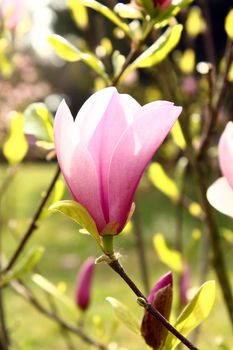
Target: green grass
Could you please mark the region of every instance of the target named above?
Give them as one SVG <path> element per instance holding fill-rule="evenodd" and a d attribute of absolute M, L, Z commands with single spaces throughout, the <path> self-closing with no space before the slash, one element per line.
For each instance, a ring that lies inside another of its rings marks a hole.
<path fill-rule="evenodd" d="M 34 233 L 27 246 L 26 251 L 37 244 L 45 247 L 45 252 L 38 268 L 40 272 L 55 285 L 63 281 L 67 287 L 66 294 L 73 300 L 75 280 L 80 265 L 90 255 L 97 256 L 101 254 L 95 243 L 90 237 L 80 234 L 76 225 L 61 215 L 55 214 L 43 220 L 40 226 Z M 39 164 L 24 164 L 16 175 L 10 186 L 5 193 L 1 203 L 1 231 L 3 239 L 3 250 L 6 256 L 10 257 L 27 227 L 41 197 L 41 193 L 46 189 L 56 169 L 53 165 Z M 59 350 L 68 349 L 60 328 L 54 323 L 41 315 L 26 302 L 7 287 L 3 294 L 6 307 L 7 324 L 11 333 L 12 349 L 31 349 L 35 350 L 44 349 L 55 349 Z M 168 270 L 158 260 L 151 244 L 153 234 L 157 232 L 163 232 L 171 245 L 175 244 L 175 209 L 168 199 L 153 188 L 144 180 L 141 185 L 137 197 L 137 207 L 143 227 L 143 236 L 146 246 L 146 255 L 149 268 L 150 284 L 153 285 L 157 278 Z M 140 319 L 142 315 L 142 310 L 135 302 L 134 296 L 124 283 L 104 263 L 96 266 L 96 271 L 91 306 L 87 313 L 85 321 L 85 328 L 89 334 L 98 339 L 103 335 L 103 328 L 107 336 L 115 320 L 111 306 L 104 300 L 108 296 L 112 296 L 127 304 Z M 215 344 L 216 338 L 222 337 L 231 345 L 231 329 L 218 287 L 217 299 L 213 310 L 201 329 L 197 344 L 200 349 L 219 349 Z M 142 289 L 139 264 L 136 251 L 134 233 L 120 235 L 116 239 L 116 245 L 122 256 L 122 261 L 126 270 Z M 118 342 L 123 348 L 138 350 L 146 348 L 141 338 L 133 334 L 124 325 L 120 325 L 112 340 Z M 188 214 L 184 212 L 183 241 L 186 252 L 190 244 L 192 228 L 201 228 L 199 222 Z M 187 256 L 193 264 L 192 286 L 198 285 L 199 277 L 201 250 L 199 246 L 194 250 L 193 257 Z M 26 280 L 44 303 L 48 306 L 48 300 L 44 293 L 27 278 Z M 75 317 L 62 307 L 61 302 L 56 302 L 60 314 L 67 318 L 68 322 L 75 321 Z M 89 349 L 91 348 L 77 338 L 72 336 L 76 349 Z M 233 251 L 224 243 L 227 250 L 225 256 L 229 267 L 233 259 Z M 100 317 L 102 326 L 97 329 L 93 322 L 93 317 L 97 315 Z M 216 278 L 211 268 L 207 277 L 211 279 Z M 1 174 L 4 178 L 5 168 L 1 166 Z M 65 197 L 69 198 L 70 194 L 66 193 Z M 80 314 L 77 309 L 77 320 Z"/>

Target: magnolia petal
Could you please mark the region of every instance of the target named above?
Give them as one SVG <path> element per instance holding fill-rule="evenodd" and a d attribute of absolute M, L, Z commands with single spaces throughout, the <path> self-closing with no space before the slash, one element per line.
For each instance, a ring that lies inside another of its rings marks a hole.
<path fill-rule="evenodd" d="M 101 200 L 98 177 L 94 162 L 88 150 L 82 144 L 78 144 L 73 152 L 70 169 L 70 173 L 66 176 L 66 180 L 73 195 L 75 200 L 82 204 L 88 211 L 94 220 L 100 233 L 104 226 L 105 227 L 106 223 L 103 212 L 101 204 Z"/>
<path fill-rule="evenodd" d="M 79 111 L 75 119 L 75 127 L 77 131 L 79 139 L 81 139 L 83 144 L 88 145 L 94 134 L 96 129 L 99 125 L 105 113 L 109 106 L 114 95 L 118 94 L 118 93 L 115 87 L 109 87 L 96 92 L 90 96 L 82 106 Z"/>
<path fill-rule="evenodd" d="M 102 94 L 109 94 L 110 90 L 112 94 L 111 97 L 108 101 L 108 105 L 105 106 L 106 108 L 90 140 L 89 141 L 88 148 L 94 160 L 96 168 L 98 172 L 99 184 L 101 196 L 101 202 L 106 222 L 110 221 L 109 220 L 108 189 L 108 178 L 107 178 L 110 160 L 114 149 L 124 131 L 126 130 L 129 124 L 133 122 L 135 112 L 141 108 L 140 104 L 130 96 L 126 94 L 119 94 L 116 89 L 111 88 L 102 89 Z M 99 101 L 96 102 L 98 105 Z"/>
<path fill-rule="evenodd" d="M 109 180 L 109 195 L 110 211 L 109 220 L 120 223 L 119 232 L 124 226 L 129 212 L 136 188 L 146 166 L 154 153 L 166 137 L 169 131 L 181 112 L 182 107 L 176 107 L 169 103 L 160 103 L 156 102 L 146 105 L 141 108 L 139 117 L 126 129 L 114 151 L 110 165 L 108 178 Z"/>
<path fill-rule="evenodd" d="M 222 177 L 218 179 L 208 188 L 207 193 L 207 198 L 210 204 L 217 210 L 226 215 L 233 217 L 233 190 L 225 177 Z"/>
<path fill-rule="evenodd" d="M 57 156 L 59 164 L 64 175 L 64 176 L 69 175 L 69 172 L 73 150 L 75 146 L 74 122 L 72 115 L 64 99 L 59 106 L 55 116 L 54 123 L 54 139 L 56 151 Z"/>
<path fill-rule="evenodd" d="M 221 136 L 219 143 L 219 160 L 222 173 L 229 183 L 233 191 L 233 122 L 228 122 L 224 131 Z"/>
<path fill-rule="evenodd" d="M 129 124 L 134 121 L 134 116 L 136 113 L 136 112 L 140 110 L 141 106 L 134 98 L 127 94 L 120 94 L 119 96 L 120 98 L 120 102 L 123 108 L 128 120 Z"/>

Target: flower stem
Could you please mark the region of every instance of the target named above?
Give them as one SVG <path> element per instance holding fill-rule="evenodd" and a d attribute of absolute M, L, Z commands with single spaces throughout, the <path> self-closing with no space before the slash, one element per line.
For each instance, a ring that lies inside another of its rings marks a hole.
<path fill-rule="evenodd" d="M 118 260 L 112 260 L 108 265 L 124 280 L 137 297 L 142 298 L 145 300 L 145 306 L 148 312 L 155 318 L 160 322 L 162 323 L 164 327 L 182 342 L 188 349 L 193 350 L 199 350 L 192 343 L 174 328 L 152 305 L 147 301 L 147 299 L 130 278 L 126 273 L 123 268 L 120 264 Z"/>

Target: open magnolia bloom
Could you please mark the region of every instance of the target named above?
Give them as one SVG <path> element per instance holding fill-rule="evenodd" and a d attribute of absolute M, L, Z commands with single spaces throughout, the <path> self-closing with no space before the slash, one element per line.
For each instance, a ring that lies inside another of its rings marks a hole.
<path fill-rule="evenodd" d="M 229 122 L 221 136 L 219 143 L 218 149 L 219 153 L 219 162 L 221 170 L 223 177 L 218 179 L 208 188 L 207 195 L 208 200 L 211 205 L 216 209 L 222 213 L 233 217 L 233 122 Z"/>
<path fill-rule="evenodd" d="M 127 222 L 136 189 L 144 170 L 154 153 L 166 137 L 181 112 L 181 107 L 175 107 L 172 102 L 162 101 L 153 102 L 142 106 L 130 96 L 125 94 L 119 94 L 114 87 L 109 87 L 95 93 L 83 104 L 74 122 L 74 120 L 66 103 L 62 101 L 56 114 L 54 124 L 55 146 L 59 164 L 67 184 L 74 199 L 85 207 L 94 220 L 100 235 L 112 235 L 120 233 Z"/>

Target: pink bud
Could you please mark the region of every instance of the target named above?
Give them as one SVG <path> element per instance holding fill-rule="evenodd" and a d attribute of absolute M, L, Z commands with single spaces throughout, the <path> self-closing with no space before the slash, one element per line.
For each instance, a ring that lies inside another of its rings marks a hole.
<path fill-rule="evenodd" d="M 158 5 L 161 9 L 164 9 L 168 7 L 169 5 L 170 7 L 171 1 L 172 0 L 153 0 L 154 5 Z"/>
<path fill-rule="evenodd" d="M 19 24 L 23 14 L 24 6 L 25 8 L 24 1 L 25 0 L 2 0 L 0 3 L 0 13 L 3 18 L 5 25 L 8 29 L 14 31 Z"/>
<path fill-rule="evenodd" d="M 188 301 L 187 294 L 190 282 L 190 280 L 191 274 L 190 269 L 188 265 L 186 265 L 181 275 L 180 282 L 180 299 L 181 305 L 186 305 Z"/>
<path fill-rule="evenodd" d="M 95 264 L 95 260 L 93 257 L 89 257 L 83 264 L 80 269 L 76 285 L 75 294 L 75 300 L 77 305 L 80 309 L 85 310 L 88 308 L 90 302 L 91 286 L 93 278 L 94 268 Z"/>
<path fill-rule="evenodd" d="M 170 314 L 171 310 L 172 300 L 172 274 L 173 273 L 169 272 L 161 278 L 155 285 L 151 291 L 148 300 L 166 319 L 169 319 Z M 141 326 L 141 333 L 145 340 L 147 344 L 155 350 L 160 349 L 165 342 L 167 335 L 167 329 L 146 310 L 145 311 Z"/>
<path fill-rule="evenodd" d="M 162 101 L 152 102 L 143 106 L 130 96 L 126 94 L 121 94 L 113 87 L 108 87 L 93 94 L 82 106 L 74 121 L 69 109 L 64 100 L 61 103 L 56 114 L 54 124 L 55 145 L 58 161 L 67 184 L 74 199 L 83 205 L 88 211 L 94 220 L 100 234 L 117 234 L 121 232 L 125 225 L 131 208 L 136 189 L 146 167 L 153 155 L 165 138 L 181 112 L 182 108 L 174 106 L 172 102 Z"/>
<path fill-rule="evenodd" d="M 233 217 L 233 122 L 228 122 L 223 133 L 222 134 L 220 139 L 218 148 L 219 154 L 219 162 L 223 177 L 218 179 L 208 188 L 207 195 L 208 200 L 213 207 L 218 210 L 222 213 Z"/>

